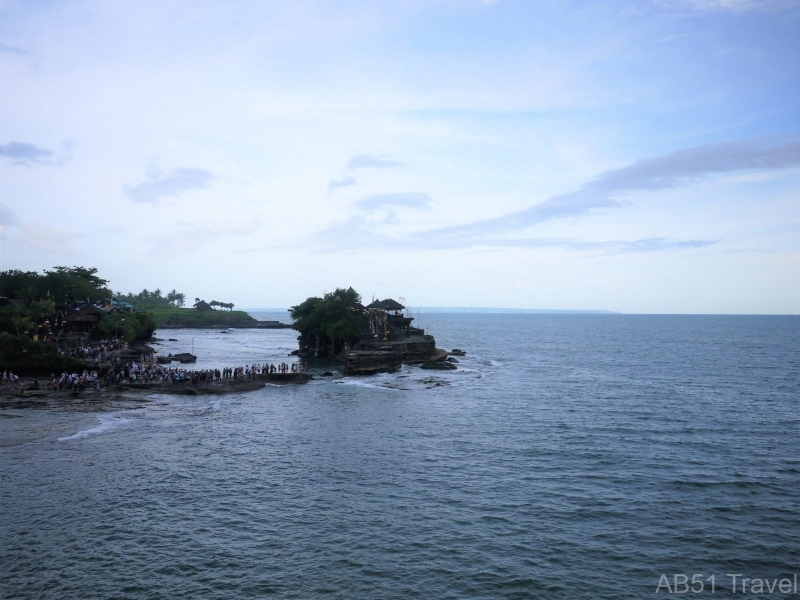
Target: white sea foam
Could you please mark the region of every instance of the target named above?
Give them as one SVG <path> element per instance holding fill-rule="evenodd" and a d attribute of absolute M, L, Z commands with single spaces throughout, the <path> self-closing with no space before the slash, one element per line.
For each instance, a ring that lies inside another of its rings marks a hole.
<path fill-rule="evenodd" d="M 394 377 L 390 379 L 377 376 L 370 376 L 370 381 L 365 381 L 357 377 L 347 377 L 338 380 L 334 383 L 345 385 L 378 389 L 395 389 L 394 384 L 398 383 Z"/>
<path fill-rule="evenodd" d="M 122 417 L 107 416 L 103 415 L 97 417 L 101 424 L 86 430 L 82 430 L 70 436 L 58 438 L 58 441 L 68 441 L 86 438 L 93 435 L 97 435 L 107 433 L 132 420 Z"/>

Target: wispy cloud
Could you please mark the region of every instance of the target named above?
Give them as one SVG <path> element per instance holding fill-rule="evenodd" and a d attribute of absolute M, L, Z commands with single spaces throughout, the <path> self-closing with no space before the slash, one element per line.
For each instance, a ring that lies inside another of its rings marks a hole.
<path fill-rule="evenodd" d="M 14 210 L 5 204 L 0 203 L 0 235 L 9 227 L 19 225 L 19 220 Z"/>
<path fill-rule="evenodd" d="M 498 217 L 417 233 L 421 237 L 433 235 L 460 238 L 503 234 L 521 230 L 546 221 L 561 218 L 580 216 L 599 209 L 618 207 L 623 204 L 619 197 L 634 191 L 656 191 L 683 186 L 710 175 L 754 169 L 780 169 L 800 166 L 800 139 L 772 146 L 760 141 L 746 140 L 735 142 L 706 145 L 679 151 L 651 159 L 641 160 L 624 167 L 605 171 L 573 192 L 553 196 L 534 206 Z"/>
<path fill-rule="evenodd" d="M 260 222 L 249 222 L 241 224 L 221 223 L 209 223 L 197 225 L 185 225 L 181 228 L 173 232 L 153 237 L 154 246 L 152 252 L 158 254 L 171 254 L 175 255 L 182 254 L 192 251 L 208 243 L 221 239 L 248 235 L 258 230 L 261 226 Z"/>
<path fill-rule="evenodd" d="M 23 247 L 27 250 L 41 251 L 62 254 L 68 254 L 74 251 L 72 243 L 80 234 L 70 227 L 53 227 L 42 223 L 22 222 L 13 209 L 4 204 L 0 204 L 0 238 L 12 244 Z"/>
<path fill-rule="evenodd" d="M 51 150 L 37 146 L 31 143 L 23 142 L 11 141 L 0 146 L 0 156 L 8 160 L 12 161 L 13 164 L 29 166 L 33 164 L 51 164 L 51 160 L 54 156 L 55 152 Z"/>
<path fill-rule="evenodd" d="M 728 12 L 736 14 L 741 14 L 751 12 L 776 12 L 799 7 L 800 3 L 796 0 L 653 0 L 655 4 L 670 8 L 680 8 L 708 12 Z"/>
<path fill-rule="evenodd" d="M 31 56 L 31 53 L 23 48 L 7 44 L 0 42 L 0 52 L 17 55 L 24 56 Z"/>
<path fill-rule="evenodd" d="M 11 162 L 11 164 L 19 166 L 63 166 L 71 157 L 71 153 L 76 143 L 72 140 L 64 140 L 59 151 L 52 150 L 26 142 L 11 141 L 5 144 L 0 145 L 0 157 Z"/>
<path fill-rule="evenodd" d="M 390 155 L 381 155 L 377 156 L 363 154 L 352 157 L 346 166 L 349 170 L 364 168 L 385 168 L 403 166 L 405 163 L 394 160 Z"/>
<path fill-rule="evenodd" d="M 371 250 L 391 250 L 414 251 L 449 250 L 469 248 L 503 249 L 516 248 L 560 248 L 571 252 L 601 254 L 643 253 L 700 249 L 717 244 L 719 240 L 705 240 L 699 239 L 677 240 L 664 237 L 652 237 L 633 240 L 618 240 L 586 241 L 567 238 L 497 238 L 461 239 L 446 237 L 429 236 L 421 238 L 413 235 L 389 235 L 381 233 L 376 227 L 376 222 L 356 216 L 316 233 L 301 244 L 306 247 L 310 245 L 318 252 L 329 253 Z"/>
<path fill-rule="evenodd" d="M 345 187 L 356 185 L 356 178 L 352 176 L 348 176 L 340 180 L 331 180 L 328 185 L 328 194 L 332 193 L 336 190 L 340 188 Z"/>
<path fill-rule="evenodd" d="M 573 244 L 568 248 L 578 251 L 598 251 L 604 253 L 618 254 L 639 252 L 640 253 L 655 252 L 669 250 L 678 250 L 703 248 L 717 244 L 719 240 L 702 240 L 698 239 L 682 240 L 673 240 L 661 237 L 653 237 L 630 241 L 619 241 L 585 242 Z"/>
<path fill-rule="evenodd" d="M 721 180 L 726 183 L 747 183 L 767 181 L 776 179 L 782 176 L 784 174 L 777 172 L 764 172 L 746 173 L 725 178 Z"/>
<path fill-rule="evenodd" d="M 124 192 L 132 201 L 148 203 L 156 203 L 160 198 L 177 196 L 192 190 L 205 189 L 214 178 L 210 172 L 202 169 L 194 168 L 177 168 L 167 175 L 156 171 L 149 172 L 146 180 L 138 184 L 124 187 Z"/>
<path fill-rule="evenodd" d="M 651 237 L 630 241 L 613 240 L 600 242 L 557 238 L 511 237 L 535 225 L 551 220 L 585 215 L 593 211 L 624 206 L 626 194 L 643 191 L 655 192 L 686 185 L 716 174 L 756 170 L 760 173 L 800 166 L 800 140 L 772 144 L 761 141 L 745 140 L 736 142 L 705 145 L 635 162 L 624 167 L 604 171 L 573 192 L 555 195 L 526 209 L 465 224 L 393 235 L 382 234 L 380 227 L 381 222 L 359 216 L 316 233 L 312 237 L 319 250 L 329 252 L 363 249 L 449 249 L 479 247 L 559 247 L 574 251 L 612 253 L 645 252 L 702 248 L 716 244 L 717 240 L 692 239 L 676 240 L 663 237 Z M 404 193 L 400 194 L 376 194 L 360 200 L 355 205 L 367 212 L 397 207 L 429 208 L 431 200 L 427 194 Z"/>
<path fill-rule="evenodd" d="M 73 252 L 72 242 L 80 235 L 74 229 L 67 227 L 53 227 L 38 223 L 27 223 L 22 226 L 21 236 L 16 241 L 35 250 L 67 255 Z"/>
<path fill-rule="evenodd" d="M 429 209 L 432 201 L 431 197 L 425 193 L 405 192 L 407 193 L 396 193 L 374 194 L 360 200 L 356 202 L 356 205 L 363 210 L 370 211 L 393 207 L 399 207 L 419 209 Z"/>
<path fill-rule="evenodd" d="M 691 36 L 693 34 L 687 33 L 681 33 L 677 34 L 672 34 L 664 37 L 658 40 L 659 43 L 663 43 L 670 42 L 680 39 L 686 38 Z"/>

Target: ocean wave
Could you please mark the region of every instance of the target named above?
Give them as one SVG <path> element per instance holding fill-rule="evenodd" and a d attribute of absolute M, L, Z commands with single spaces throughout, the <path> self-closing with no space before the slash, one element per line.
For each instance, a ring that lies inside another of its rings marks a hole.
<path fill-rule="evenodd" d="M 58 441 L 68 441 L 81 439 L 95 435 L 107 433 L 132 420 L 130 419 L 122 417 L 106 416 L 97 416 L 100 424 L 92 428 L 79 431 L 72 435 L 64 437 L 58 438 Z"/>
<path fill-rule="evenodd" d="M 376 382 L 368 382 L 358 378 L 359 376 L 353 377 L 345 377 L 334 382 L 337 384 L 370 388 L 393 389 L 398 389 L 394 387 L 390 387 L 392 382 L 384 379 Z M 376 376 L 369 376 L 375 381 L 376 381 Z"/>

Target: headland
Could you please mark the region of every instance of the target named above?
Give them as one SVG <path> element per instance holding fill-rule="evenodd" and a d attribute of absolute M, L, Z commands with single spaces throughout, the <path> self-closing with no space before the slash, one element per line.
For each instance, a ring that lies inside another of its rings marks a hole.
<path fill-rule="evenodd" d="M 427 368 L 438 368 L 450 370 L 457 368 L 452 362 L 446 362 L 449 352 L 437 348 L 434 337 L 412 324 L 414 318 L 403 312 L 407 308 L 393 299 L 375 300 L 365 307 L 361 302 L 361 296 L 354 290 L 340 288 L 322 298 L 312 297 L 290 309 L 294 322 L 292 327 L 300 332 L 298 356 L 305 358 L 332 358 L 344 363 L 343 371 L 345 375 L 367 375 L 396 371 L 404 364 L 420 364 Z"/>
<path fill-rule="evenodd" d="M 189 328 L 206 328 L 223 329 L 227 328 L 242 329 L 246 328 L 259 329 L 279 329 L 290 328 L 291 325 L 277 321 L 259 321 L 244 311 L 233 311 L 209 310 L 201 312 L 194 308 L 187 308 L 167 306 L 158 306 L 156 307 L 148 307 L 147 311 L 152 314 L 158 328 L 174 329 Z"/>

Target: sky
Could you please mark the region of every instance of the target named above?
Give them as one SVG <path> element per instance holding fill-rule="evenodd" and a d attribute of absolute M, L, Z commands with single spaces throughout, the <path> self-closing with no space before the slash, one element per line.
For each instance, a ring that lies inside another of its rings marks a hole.
<path fill-rule="evenodd" d="M 247 307 L 284 307 L 350 285 L 367 298 L 402 297 L 407 305 L 618 311 L 625 313 L 737 313 L 800 314 L 800 0 L 517 1 L 513 0 L 295 1 L 0 1 L 0 268 L 42 271 L 60 265 L 95 267 L 117 292 L 163 289 Z"/>

